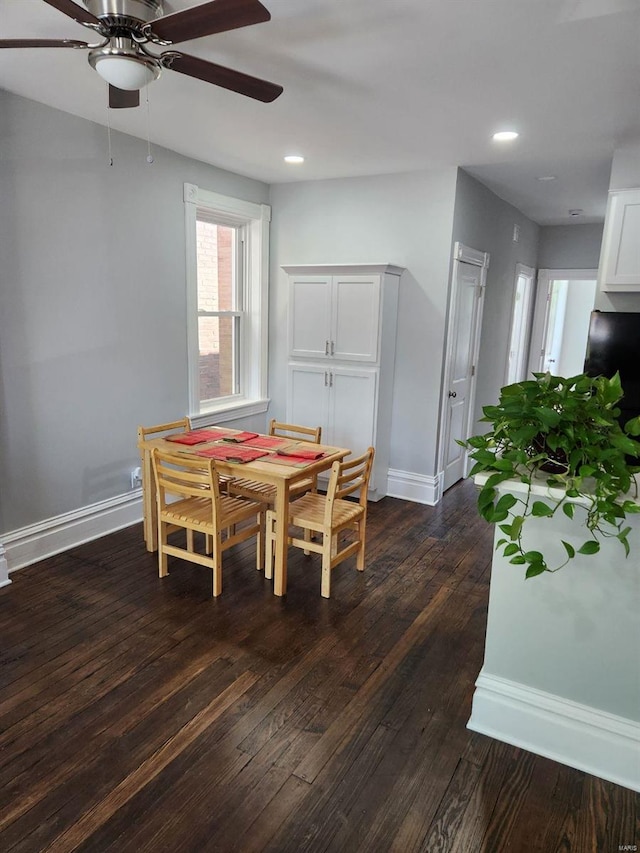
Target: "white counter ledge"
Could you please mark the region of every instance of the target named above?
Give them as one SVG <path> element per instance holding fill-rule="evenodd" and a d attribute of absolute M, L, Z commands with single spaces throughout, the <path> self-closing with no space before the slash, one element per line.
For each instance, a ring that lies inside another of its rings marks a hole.
<path fill-rule="evenodd" d="M 597 555 L 576 557 L 560 570 L 525 580 L 525 566 L 512 565 L 497 551 L 493 556 L 484 664 L 477 681 L 469 728 L 640 792 L 640 515 L 628 515 L 630 552 L 628 559 L 618 539 L 605 539 Z M 560 512 L 555 518 L 530 518 L 524 524 L 524 542 L 561 563 L 565 556 L 561 538 L 579 544 L 589 537 L 585 528 L 580 530 L 578 510 L 573 522 Z M 499 490 L 520 497 L 527 487 L 516 480 L 500 484 Z M 537 498 L 551 493 L 544 481 L 532 487 Z M 504 536 L 498 529 L 496 539 Z"/>

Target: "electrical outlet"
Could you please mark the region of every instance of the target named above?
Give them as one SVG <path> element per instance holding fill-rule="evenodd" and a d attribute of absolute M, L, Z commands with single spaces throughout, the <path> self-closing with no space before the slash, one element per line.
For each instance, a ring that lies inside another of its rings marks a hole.
<path fill-rule="evenodd" d="M 142 468 L 138 467 L 131 470 L 130 475 L 130 488 L 133 490 L 141 487 L 142 483 L 142 476 L 141 469 Z"/>

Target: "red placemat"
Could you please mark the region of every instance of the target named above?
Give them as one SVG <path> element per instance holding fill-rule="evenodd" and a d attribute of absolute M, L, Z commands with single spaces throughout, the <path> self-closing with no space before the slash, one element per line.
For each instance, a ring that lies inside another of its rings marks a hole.
<path fill-rule="evenodd" d="M 217 445 L 216 446 L 196 451 L 197 455 L 224 461 L 241 463 L 248 462 L 267 455 L 267 451 L 245 447 L 228 447 Z"/>
<path fill-rule="evenodd" d="M 231 434 L 225 436 L 223 440 L 230 443 L 243 443 L 251 439 L 257 438 L 259 434 L 250 432 L 240 432 Z"/>
<path fill-rule="evenodd" d="M 281 456 L 295 457 L 302 460 L 316 460 L 324 457 L 325 453 L 322 451 L 318 451 L 304 448 L 299 445 L 291 445 L 290 448 L 278 450 L 276 453 Z"/>
<path fill-rule="evenodd" d="M 191 445 L 217 440 L 232 432 L 225 429 L 203 429 L 201 430 L 194 430 L 182 433 L 174 434 L 166 436 L 166 440 L 182 444 Z"/>

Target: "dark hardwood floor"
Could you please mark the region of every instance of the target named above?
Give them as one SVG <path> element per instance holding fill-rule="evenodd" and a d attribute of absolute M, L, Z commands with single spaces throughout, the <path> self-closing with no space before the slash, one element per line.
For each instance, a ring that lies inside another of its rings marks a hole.
<path fill-rule="evenodd" d="M 158 580 L 156 558 L 145 551 L 139 525 L 13 573 L 13 584 L 0 592 L 0 852 L 11 853 L 112 851 L 138 853 L 347 851 L 351 853 L 500 851 L 604 853 L 639 843 L 640 795 L 467 730 L 474 683 L 482 664 L 491 553 L 491 530 L 476 516 L 474 486 L 463 482 L 448 492 L 439 508 L 430 508 L 388 498 L 370 506 L 367 570 L 359 575 L 351 559 L 335 570 L 330 601 L 320 598 L 319 559 L 290 551 L 289 594 L 282 601 L 272 595 L 269 582 L 255 570 L 250 544 L 225 552 L 222 597 L 211 600 L 209 570 L 173 560 L 169 578 Z"/>

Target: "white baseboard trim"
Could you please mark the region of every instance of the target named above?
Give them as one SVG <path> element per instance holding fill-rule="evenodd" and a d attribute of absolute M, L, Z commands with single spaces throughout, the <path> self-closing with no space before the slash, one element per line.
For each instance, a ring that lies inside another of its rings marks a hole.
<path fill-rule="evenodd" d="M 12 583 L 8 576 L 8 566 L 4 547 L 2 543 L 0 543 L 0 588 Z"/>
<path fill-rule="evenodd" d="M 389 468 L 387 492 L 388 496 L 428 505 L 434 506 L 442 499 L 442 475 L 438 474 L 434 477 Z"/>
<path fill-rule="evenodd" d="M 467 725 L 470 729 L 638 792 L 640 792 L 640 723 L 624 718 L 505 679 L 481 672 L 476 683 L 471 717 Z"/>
<path fill-rule="evenodd" d="M 0 586 L 2 586 L 2 559 L 4 559 L 9 573 L 32 564 L 40 560 L 115 531 L 129 526 L 142 520 L 142 493 L 140 488 L 128 493 L 4 534 L 0 546 Z"/>

